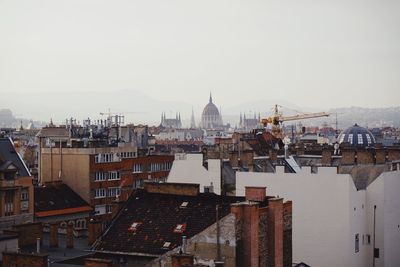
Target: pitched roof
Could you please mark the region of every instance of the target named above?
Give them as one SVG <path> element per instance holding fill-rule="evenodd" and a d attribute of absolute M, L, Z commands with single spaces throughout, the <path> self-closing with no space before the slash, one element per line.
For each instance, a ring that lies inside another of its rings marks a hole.
<path fill-rule="evenodd" d="M 81 212 L 87 212 L 92 210 L 88 203 L 84 201 L 81 197 L 65 184 L 50 184 L 43 187 L 35 187 L 35 201 L 34 205 L 35 209 L 35 216 L 40 217 L 52 216 L 57 215 L 74 213 Z"/>
<path fill-rule="evenodd" d="M 22 159 L 16 151 L 11 139 L 7 138 L 0 138 L 0 163 L 4 168 L 8 167 L 11 163 L 18 168 L 18 175 L 21 176 L 30 176 L 29 170 L 28 169 Z"/>
<path fill-rule="evenodd" d="M 224 217 L 230 213 L 230 204 L 245 200 L 241 197 L 235 197 L 219 196 L 212 193 L 201 193 L 196 196 L 188 196 L 157 193 L 150 193 L 142 189 L 138 189 L 135 193 L 131 195 L 125 206 L 114 220 L 103 236 L 99 240 L 93 248 L 97 251 L 102 251 L 134 254 L 161 255 L 181 245 L 182 235 L 190 238 L 204 230 L 215 222 L 216 218 L 216 205 L 220 205 L 220 217 Z M 181 228 L 177 225 L 183 225 Z"/>

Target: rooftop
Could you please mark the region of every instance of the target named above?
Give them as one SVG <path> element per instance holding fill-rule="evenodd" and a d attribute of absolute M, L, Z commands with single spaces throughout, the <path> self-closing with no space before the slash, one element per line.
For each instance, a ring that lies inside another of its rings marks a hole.
<path fill-rule="evenodd" d="M 182 236 L 190 238 L 204 230 L 216 221 L 216 204 L 220 207 L 220 217 L 222 218 L 230 213 L 230 204 L 245 200 L 241 197 L 233 197 L 221 196 L 211 193 L 186 194 L 186 195 L 169 194 L 164 190 L 151 193 L 143 189 L 139 189 L 132 195 L 112 223 L 110 227 L 96 244 L 93 250 L 108 252 L 116 252 L 130 254 L 154 256 L 161 255 L 181 245 Z"/>

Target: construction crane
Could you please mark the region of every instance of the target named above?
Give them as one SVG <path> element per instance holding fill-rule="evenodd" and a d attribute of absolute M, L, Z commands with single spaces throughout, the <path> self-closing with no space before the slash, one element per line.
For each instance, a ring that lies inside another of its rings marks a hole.
<path fill-rule="evenodd" d="M 269 125 L 273 126 L 272 127 L 271 134 L 275 137 L 281 139 L 283 139 L 282 131 L 281 127 L 281 123 L 286 121 L 290 121 L 304 119 L 323 117 L 328 117 L 329 113 L 322 112 L 314 113 L 306 113 L 290 116 L 283 116 L 282 112 L 279 110 L 278 105 L 274 105 L 274 115 L 270 116 L 271 117 L 263 118 L 261 121 L 265 128 Z"/>

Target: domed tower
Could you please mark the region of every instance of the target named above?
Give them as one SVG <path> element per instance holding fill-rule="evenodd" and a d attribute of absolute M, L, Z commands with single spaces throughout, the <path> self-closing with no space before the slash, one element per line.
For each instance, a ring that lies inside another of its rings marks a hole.
<path fill-rule="evenodd" d="M 363 147 L 374 146 L 376 142 L 375 138 L 371 132 L 365 128 L 361 127 L 356 124 L 354 126 L 350 127 L 345 130 L 341 132 L 338 138 L 339 142 L 339 144 L 346 142 L 352 146 L 355 147 Z"/>
<path fill-rule="evenodd" d="M 214 129 L 222 126 L 223 125 L 221 116 L 219 111 L 215 104 L 212 101 L 212 97 L 210 92 L 210 94 L 209 103 L 206 105 L 203 111 L 202 116 L 202 120 L 201 122 L 202 128 L 207 129 Z"/>

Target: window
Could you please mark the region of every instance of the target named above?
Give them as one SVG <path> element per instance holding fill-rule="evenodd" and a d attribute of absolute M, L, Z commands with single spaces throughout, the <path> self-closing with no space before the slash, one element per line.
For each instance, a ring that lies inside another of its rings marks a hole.
<path fill-rule="evenodd" d="M 143 168 L 142 164 L 134 164 L 133 167 L 133 171 L 134 173 L 138 173 L 142 172 Z"/>
<path fill-rule="evenodd" d="M 181 206 L 179 207 L 183 208 L 186 208 L 188 206 L 189 202 L 182 202 Z"/>
<path fill-rule="evenodd" d="M 142 223 L 140 222 L 133 222 L 129 228 L 128 227 L 128 231 L 133 232 L 135 232 Z"/>
<path fill-rule="evenodd" d="M 367 142 L 369 146 L 372 142 L 371 138 L 369 134 L 366 134 Z"/>
<path fill-rule="evenodd" d="M 106 213 L 112 213 L 112 205 L 106 205 Z"/>
<path fill-rule="evenodd" d="M 24 189 L 25 190 L 21 190 L 21 201 L 28 201 L 29 199 L 29 195 L 28 190 Z"/>
<path fill-rule="evenodd" d="M 182 233 L 184 232 L 186 228 L 186 224 L 177 224 L 176 227 L 175 227 L 173 232 L 176 233 Z"/>
<path fill-rule="evenodd" d="M 13 210 L 14 198 L 14 191 L 6 191 L 5 193 L 5 197 L 4 202 L 5 200 L 4 208 L 5 216 L 10 216 L 14 214 Z"/>
<path fill-rule="evenodd" d="M 139 179 L 138 180 L 134 180 L 133 184 L 133 188 L 136 189 L 141 187 L 143 183 L 143 180 Z"/>
<path fill-rule="evenodd" d="M 366 237 L 366 241 L 367 245 L 370 245 L 371 243 L 371 235 L 367 234 Z"/>
<path fill-rule="evenodd" d="M 95 181 L 105 181 L 108 177 L 108 173 L 106 172 L 96 172 L 95 175 Z"/>
<path fill-rule="evenodd" d="M 355 237 L 355 253 L 358 253 L 359 251 L 359 234 L 356 234 Z"/>
<path fill-rule="evenodd" d="M 362 134 L 358 134 L 357 136 L 358 140 L 358 144 L 363 144 L 363 139 Z"/>
<path fill-rule="evenodd" d="M 95 198 L 102 198 L 106 197 L 106 189 L 104 188 L 97 188 L 99 189 L 95 189 Z"/>
<path fill-rule="evenodd" d="M 109 171 L 109 175 L 108 179 L 111 180 L 119 180 L 120 178 L 120 172 L 118 171 L 111 171 L 110 173 Z"/>
<path fill-rule="evenodd" d="M 169 248 L 171 244 L 171 242 L 165 242 L 163 246 L 163 248 Z"/>
<path fill-rule="evenodd" d="M 103 163 L 110 162 L 119 161 L 119 158 L 116 156 L 114 156 L 114 153 L 102 153 L 104 154 L 99 154 L 95 155 L 95 163 Z"/>
<path fill-rule="evenodd" d="M 106 205 L 96 205 L 95 207 L 95 211 L 96 215 L 101 215 L 106 213 Z"/>
<path fill-rule="evenodd" d="M 112 187 L 108 188 L 108 196 L 110 197 L 114 197 L 118 195 L 119 197 L 120 193 L 120 188 L 118 187 Z"/>
<path fill-rule="evenodd" d="M 348 137 L 348 142 L 351 144 L 353 144 L 353 134 L 349 134 Z"/>

